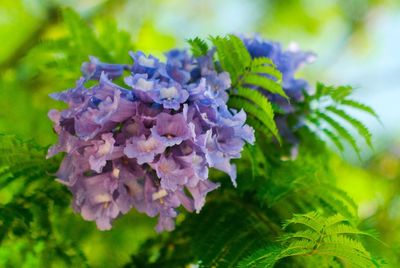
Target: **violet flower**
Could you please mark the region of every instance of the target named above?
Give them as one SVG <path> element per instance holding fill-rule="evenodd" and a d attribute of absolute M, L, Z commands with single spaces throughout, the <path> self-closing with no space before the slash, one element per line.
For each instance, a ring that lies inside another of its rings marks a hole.
<path fill-rule="evenodd" d="M 178 210 L 181 206 L 189 212 L 199 212 L 204 205 L 208 193 L 216 189 L 220 185 L 209 180 L 209 168 L 217 168 L 227 173 L 235 185 L 236 169 L 231 163 L 232 158 L 238 158 L 245 142 L 254 143 L 254 133 L 251 127 L 245 124 L 246 116 L 243 111 L 237 112 L 226 107 L 228 96 L 227 91 L 231 85 L 230 77 L 227 73 L 216 70 L 213 63 L 213 51 L 199 58 L 192 57 L 185 50 L 174 50 L 166 53 L 167 61 L 163 62 L 152 56 L 147 56 L 141 52 L 131 53 L 133 65 L 102 63 L 92 56 L 89 63 L 82 64 L 83 79 L 78 80 L 76 87 L 60 93 L 52 94 L 53 98 L 65 102 L 69 107 L 61 111 L 52 110 L 48 113 L 59 139 L 57 143 L 49 149 L 48 158 L 64 151 L 65 156 L 56 175 L 72 192 L 74 209 L 86 220 L 95 221 L 99 229 L 108 230 L 116 218 L 134 209 L 144 213 L 151 217 L 158 217 L 157 231 L 170 230 L 174 228 Z M 131 72 L 124 80 L 128 88 L 121 87 L 110 80 L 123 75 L 123 69 Z M 85 83 L 89 79 L 98 82 L 90 88 L 85 87 Z"/>

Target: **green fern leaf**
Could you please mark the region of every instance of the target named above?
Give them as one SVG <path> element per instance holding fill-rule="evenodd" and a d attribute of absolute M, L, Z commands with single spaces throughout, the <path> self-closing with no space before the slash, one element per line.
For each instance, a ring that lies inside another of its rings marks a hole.
<path fill-rule="evenodd" d="M 241 83 L 245 85 L 255 86 L 273 94 L 277 94 L 286 98 L 288 98 L 286 94 L 279 83 L 267 77 L 261 75 L 250 73 L 252 74 L 245 75 L 242 80 Z"/>
<path fill-rule="evenodd" d="M 252 72 L 258 74 L 267 74 L 273 77 L 278 81 L 281 81 L 282 79 L 282 73 L 273 66 L 273 64 L 269 65 L 265 65 L 270 63 L 270 59 L 266 58 L 255 58 L 253 61 L 251 69 Z M 264 59 L 269 61 L 265 61 L 261 64 L 259 64 L 255 63 L 256 59 Z"/>
<path fill-rule="evenodd" d="M 273 268 L 282 250 L 283 249 L 279 246 L 273 245 L 267 247 L 260 249 L 256 251 L 252 254 L 239 262 L 237 267 L 240 268 Z"/>
<path fill-rule="evenodd" d="M 324 112 L 329 112 L 343 120 L 356 129 L 359 135 L 361 135 L 370 148 L 372 148 L 371 134 L 364 124 L 359 120 L 350 115 L 343 109 L 341 107 L 345 106 L 353 108 L 357 110 L 363 111 L 373 116 L 379 120 L 378 116 L 372 108 L 368 106 L 348 98 L 353 90 L 351 86 L 338 86 L 340 87 L 327 86 L 322 83 L 318 82 L 316 88 L 316 94 L 307 97 L 310 103 L 313 101 L 319 102 L 319 107 L 315 108 L 311 108 L 311 114 L 308 116 L 309 122 L 315 125 L 320 129 L 321 123 L 324 121 L 330 125 L 333 129 L 322 129 L 322 131 L 335 145 L 341 152 L 344 149 L 339 138 L 344 138 L 353 148 L 360 159 L 360 152 L 354 138 L 350 135 L 349 131 L 342 126 L 331 117 Z"/>
<path fill-rule="evenodd" d="M 340 104 L 348 106 L 365 112 L 373 116 L 377 119 L 379 120 L 379 117 L 377 113 L 370 107 L 362 103 L 358 102 L 354 100 L 349 99 L 345 99 L 340 101 Z"/>
<path fill-rule="evenodd" d="M 350 86 L 341 86 L 337 87 L 331 87 L 330 94 L 333 100 L 334 99 L 336 101 L 340 101 L 345 99 L 347 97 L 353 92 L 353 88 Z"/>
<path fill-rule="evenodd" d="M 246 69 L 250 67 L 251 61 L 251 57 L 249 53 L 241 40 L 237 37 L 233 35 L 229 35 L 226 37 L 211 37 L 211 42 L 215 45 L 219 61 L 223 70 L 229 72 L 233 85 L 236 85 L 240 76 L 245 73 Z"/>
<path fill-rule="evenodd" d="M 230 108 L 231 107 L 237 109 L 244 109 L 250 118 L 251 116 L 260 123 L 250 123 L 255 129 L 267 135 L 271 132 L 275 138 L 280 142 L 281 140 L 275 122 L 271 120 L 270 114 L 265 111 L 271 108 L 266 105 L 264 107 L 256 105 L 252 102 L 250 102 L 243 98 L 235 95 L 230 97 L 228 104 Z M 249 91 L 251 95 L 261 94 L 256 91 L 248 90 L 243 91 Z M 262 101 L 266 97 L 261 97 L 261 103 Z M 268 132 L 264 131 L 268 129 Z"/>
<path fill-rule="evenodd" d="M 324 128 L 323 130 L 322 128 L 323 133 L 332 141 L 339 150 L 339 151 L 343 152 L 344 150 L 344 149 L 343 145 L 338 136 L 333 133 L 333 132 L 328 129 Z"/>
<path fill-rule="evenodd" d="M 287 97 L 280 83 L 282 79 L 282 74 L 275 67 L 271 59 L 263 57 L 252 59 L 243 42 L 240 38 L 234 35 L 229 35 L 226 37 L 211 37 L 212 42 L 216 48 L 217 53 L 220 64 L 223 70 L 229 72 L 232 82 L 231 98 L 229 104 L 233 107 L 239 109 L 243 108 L 249 115 L 249 119 L 256 122 L 253 126 L 262 124 L 277 138 L 280 143 L 280 139 L 274 119 L 274 115 L 272 106 L 267 97 L 255 92 L 260 91 L 276 94 Z M 261 126 L 258 131 L 265 134 L 266 132 Z M 252 103 L 250 105 L 246 102 Z"/>
<path fill-rule="evenodd" d="M 238 97 L 248 101 L 253 105 L 250 107 L 258 106 L 256 107 L 260 109 L 255 110 L 252 114 L 255 115 L 258 120 L 266 124 L 266 126 L 277 139 L 280 140 L 279 134 L 274 120 L 274 113 L 271 104 L 266 97 L 259 92 L 255 90 L 248 89 L 239 87 L 234 91 L 234 95 L 232 95 L 232 98 Z M 253 109 L 246 105 L 245 111 Z"/>
<path fill-rule="evenodd" d="M 250 54 L 241 39 L 235 35 L 230 34 L 228 37 L 230 47 L 234 53 L 236 57 L 236 63 L 241 62 L 241 66 L 244 66 L 245 68 L 250 65 L 252 59 Z"/>
<path fill-rule="evenodd" d="M 62 13 L 64 21 L 73 37 L 71 40 L 71 42 L 75 43 L 77 48 L 83 49 L 85 55 L 94 55 L 106 61 L 112 62 L 112 58 L 108 52 L 98 40 L 95 35 L 93 31 L 87 24 L 76 12 L 71 9 L 67 8 Z"/>
<path fill-rule="evenodd" d="M 363 235 L 364 233 L 353 226 L 342 216 L 338 214 L 328 217 L 324 217 L 316 212 L 312 212 L 305 214 L 297 214 L 291 219 L 287 220 L 283 226 L 284 230 L 293 224 L 304 229 L 293 233 L 287 233 L 280 237 L 281 244 L 281 248 L 276 246 L 273 254 L 269 253 L 270 245 L 257 251 L 240 262 L 241 267 L 261 267 L 262 264 L 266 267 L 272 267 L 279 261 L 285 258 L 292 257 L 307 257 L 318 256 L 328 262 L 332 262 L 335 258 L 340 260 L 341 263 L 356 267 L 377 267 L 379 266 L 360 242 L 349 235 Z M 338 266 L 337 263 L 332 263 L 329 267 L 334 266 Z"/>
<path fill-rule="evenodd" d="M 365 140 L 368 145 L 372 148 L 371 137 L 372 136 L 370 132 L 366 126 L 360 121 L 349 115 L 343 110 L 339 109 L 334 106 L 328 106 L 326 109 L 331 112 L 339 116 L 345 120 L 355 128 L 356 128 L 358 132 Z"/>
<path fill-rule="evenodd" d="M 186 40 L 190 46 L 191 47 L 191 51 L 193 55 L 193 56 L 198 57 L 206 55 L 209 49 L 207 43 L 202 39 L 198 37 L 194 37 L 196 38 Z"/>
<path fill-rule="evenodd" d="M 0 134 L 0 151 L 2 152 L 0 155 L 0 189 L 5 187 L 10 183 L 20 179 L 25 179 L 24 187 L 28 186 L 36 180 L 42 178 L 50 178 L 49 174 L 54 173 L 57 166 L 57 161 L 45 161 L 46 151 L 45 150 L 30 142 L 24 142 L 15 137 L 16 136 Z"/>
<path fill-rule="evenodd" d="M 355 140 L 348 131 L 332 118 L 329 116 L 321 112 L 318 111 L 315 113 L 318 118 L 322 119 L 335 129 L 338 135 L 339 135 L 343 138 L 350 144 L 360 158 L 360 150 Z"/>
<path fill-rule="evenodd" d="M 286 221 L 283 225 L 283 229 L 286 229 L 289 225 L 294 224 L 300 224 L 306 226 L 310 228 L 316 232 L 319 233 L 323 227 L 321 224 L 320 220 L 319 215 L 318 213 L 314 211 L 307 214 L 294 214 L 293 218 L 290 219 Z"/>

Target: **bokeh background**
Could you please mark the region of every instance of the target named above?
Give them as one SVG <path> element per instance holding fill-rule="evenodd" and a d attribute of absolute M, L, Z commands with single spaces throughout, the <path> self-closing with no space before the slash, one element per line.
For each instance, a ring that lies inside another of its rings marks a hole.
<path fill-rule="evenodd" d="M 167 49 L 186 46 L 185 39 L 197 36 L 205 38 L 209 35 L 222 35 L 230 33 L 259 34 L 266 38 L 280 41 L 286 46 L 295 41 L 302 49 L 314 51 L 318 56 L 316 62 L 303 69 L 299 75 L 308 79 L 313 83 L 319 81 L 334 85 L 348 84 L 357 87 L 355 98 L 374 108 L 380 117 L 380 122 L 361 114 L 356 115 L 365 122 L 373 134 L 374 148 L 363 147 L 361 161 L 349 152 L 341 155 L 347 162 L 333 161 L 332 165 L 336 166 L 339 185 L 351 195 L 359 205 L 359 212 L 366 226 L 377 229 L 381 234 L 381 239 L 395 248 L 373 243 L 376 252 L 388 260 L 388 267 L 399 267 L 400 263 L 400 51 L 400 0 L 252 0 L 184 0 L 163 1 L 159 0 L 110 0 L 106 1 L 84 0 L 0 0 L 0 133 L 13 133 L 24 139 L 31 139 L 44 146 L 54 143 L 55 137 L 46 116 L 48 109 L 60 106 L 48 97 L 49 93 L 72 87 L 80 72 L 81 55 L 96 54 L 96 48 L 86 47 L 84 43 L 65 45 L 78 51 L 74 60 L 63 58 L 63 52 L 52 50 L 52 40 L 63 40 L 67 36 L 73 35 L 63 21 L 61 14 L 65 8 L 71 8 L 99 33 L 101 42 L 107 48 L 120 47 L 128 49 L 138 49 L 160 56 Z M 143 240 L 154 235 L 152 219 L 133 213 L 117 222 L 113 230 L 109 232 L 98 232 L 92 223 L 83 223 L 79 217 L 72 218 L 72 222 L 60 224 L 63 235 L 68 235 L 81 245 L 92 266 L 106 267 L 124 265 Z M 18 259 L 17 253 L 25 245 L 21 244 L 5 244 L 0 249 L 0 268 L 3 261 L 13 258 L 16 266 L 23 263 L 27 267 L 35 267 L 35 256 Z M 111 34 L 102 34 L 109 25 L 127 33 L 124 39 Z M 11 193 L 5 193 L 0 190 L 0 202 L 6 202 Z M 122 55 L 118 58 L 129 62 L 128 54 Z M 39 247 L 38 252 L 46 250 Z M 68 75 L 64 69 L 69 68 Z"/>

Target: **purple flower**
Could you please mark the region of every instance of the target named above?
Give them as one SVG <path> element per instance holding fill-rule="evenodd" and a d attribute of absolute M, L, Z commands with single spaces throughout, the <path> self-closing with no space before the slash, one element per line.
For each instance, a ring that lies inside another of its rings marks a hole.
<path fill-rule="evenodd" d="M 143 52 L 139 51 L 135 53 L 131 52 L 129 53 L 132 58 L 134 62 L 131 68 L 131 72 L 136 74 L 137 73 L 142 74 L 146 73 L 150 76 L 152 76 L 156 71 L 159 66 L 159 60 L 151 55 L 147 56 L 146 56 Z"/>
<path fill-rule="evenodd" d="M 219 120 L 222 125 L 226 127 L 231 127 L 233 130 L 235 138 L 236 137 L 238 137 L 242 139 L 251 144 L 254 144 L 255 140 L 254 133 L 254 129 L 253 129 L 249 126 L 245 124 L 246 120 L 246 113 L 242 110 L 238 112 L 237 112 L 233 110 L 229 111 L 226 106 L 222 106 L 221 108 L 220 106 L 220 115 Z"/>
<path fill-rule="evenodd" d="M 60 167 L 56 173 L 57 179 L 59 182 L 68 186 L 73 186 L 83 174 L 86 171 L 90 169 L 90 165 L 87 161 L 82 155 L 75 151 L 66 155 L 62 161 Z"/>
<path fill-rule="evenodd" d="M 122 156 L 122 147 L 114 147 L 115 140 L 112 133 L 106 133 L 101 135 L 101 140 L 96 140 L 92 141 L 92 146 L 86 147 L 84 155 L 88 157 L 88 159 L 91 169 L 99 173 L 101 172 L 103 167 L 106 165 L 106 161 L 109 160 L 118 158 Z"/>
<path fill-rule="evenodd" d="M 209 168 L 207 164 L 206 155 L 201 151 L 205 148 L 199 148 L 201 147 L 191 142 L 184 142 L 178 147 L 174 148 L 173 154 L 176 162 L 178 162 L 181 167 L 190 168 L 191 170 L 191 174 L 188 179 L 185 185 L 193 187 L 197 185 L 199 181 L 203 180 L 207 180 L 209 172 Z"/>
<path fill-rule="evenodd" d="M 190 138 L 192 133 L 191 134 L 190 128 L 183 115 L 181 114 L 177 114 L 171 115 L 166 113 L 162 113 L 157 116 L 156 125 L 151 128 L 151 132 L 154 137 L 167 146 L 171 146 L 180 144 L 183 141 Z"/>
<path fill-rule="evenodd" d="M 189 97 L 189 93 L 178 84 L 173 82 L 172 82 L 168 84 L 159 84 L 155 90 L 151 93 L 150 93 L 152 98 L 154 102 L 161 104 L 162 104 L 165 109 L 171 109 L 178 110 L 180 109 L 180 105 L 185 102 L 188 98 Z"/>
<path fill-rule="evenodd" d="M 203 180 L 205 181 L 199 181 L 199 182 L 196 186 L 192 187 L 188 187 L 189 192 L 190 192 L 194 199 L 194 206 L 196 210 L 198 214 L 203 206 L 204 206 L 205 202 L 205 198 L 208 193 L 214 190 L 220 186 L 220 184 L 216 183 L 214 183 L 208 180 Z"/>
<path fill-rule="evenodd" d="M 132 102 L 133 98 L 131 94 L 113 83 L 103 74 L 100 79 L 100 83 L 90 91 L 85 88 L 80 80 L 76 88 L 60 93 L 51 95 L 52 97 L 65 102 L 69 104 L 70 108 L 61 112 L 60 121 L 59 125 L 64 127 L 62 128 L 84 140 L 88 140 L 96 136 L 99 132 L 112 129 L 117 123 L 125 120 L 135 113 L 136 107 Z"/>
<path fill-rule="evenodd" d="M 172 156 L 161 155 L 160 159 L 155 163 L 150 165 L 156 170 L 157 175 L 160 179 L 161 187 L 167 190 L 176 190 L 179 184 L 182 186 L 186 184 L 188 180 L 193 174 L 193 169 L 181 166 Z"/>
<path fill-rule="evenodd" d="M 89 79 L 98 80 L 103 72 L 109 77 L 113 79 L 116 78 L 120 77 L 123 73 L 124 69 L 124 65 L 118 64 L 113 64 L 103 63 L 99 61 L 96 57 L 91 56 L 89 57 L 90 61 L 91 62 L 84 62 L 81 67 L 82 74 L 83 74 L 86 79 Z"/>
<path fill-rule="evenodd" d="M 167 63 L 161 69 L 161 74 L 169 78 L 182 85 L 188 83 L 191 77 L 190 71 L 195 67 L 193 62 L 193 58 L 189 56 L 186 50 L 172 50 L 166 53 Z"/>
<path fill-rule="evenodd" d="M 200 100 L 205 98 L 204 93 L 206 89 L 206 80 L 205 78 L 201 78 L 198 83 L 194 83 L 190 84 L 187 86 L 187 90 L 189 93 L 189 98 L 191 101 L 195 101 Z"/>
<path fill-rule="evenodd" d="M 217 98 L 221 99 L 224 103 L 226 103 L 228 99 L 228 95 L 226 91 L 228 89 L 231 87 L 231 80 L 229 74 L 226 72 L 218 73 L 214 72 L 212 73 L 207 75 L 206 78 L 207 83 L 208 95 L 213 97 L 214 99 Z"/>
<path fill-rule="evenodd" d="M 209 151 L 206 155 L 207 162 L 211 168 L 212 167 L 213 167 L 228 174 L 229 175 L 232 182 L 235 187 L 237 186 L 236 181 L 237 174 L 236 167 L 235 165 L 230 163 L 231 158 L 227 156 L 223 153 L 219 151 L 215 150 L 209 150 Z"/>
<path fill-rule="evenodd" d="M 165 148 L 164 144 L 160 140 L 155 138 L 151 135 L 146 138 L 145 134 L 140 136 L 132 137 L 126 141 L 126 146 L 124 150 L 124 154 L 128 157 L 137 159 L 138 164 L 142 165 L 141 164 L 153 162 L 155 156 L 163 152 L 164 152 Z"/>
<path fill-rule="evenodd" d="M 100 230 L 107 230 L 111 229 L 111 221 L 119 215 L 120 210 L 114 198 L 114 194 L 118 187 L 118 183 L 116 179 L 112 177 L 112 173 L 105 173 L 80 180 L 79 184 L 75 184 L 73 188 L 76 192 L 74 200 L 74 206 L 75 210 L 81 213 L 82 217 L 86 220 L 94 220 Z"/>
<path fill-rule="evenodd" d="M 154 90 L 156 85 L 157 85 L 158 81 L 153 79 L 148 79 L 148 74 L 146 73 L 144 74 L 134 74 L 133 76 L 129 76 L 125 78 L 125 83 L 132 88 L 136 96 L 143 101 L 151 103 L 152 102 L 152 98 L 150 97 L 150 93 Z"/>
<path fill-rule="evenodd" d="M 127 212 L 134 206 L 138 210 L 142 212 L 146 211 L 145 207 L 147 206 L 145 195 L 145 186 L 146 174 L 144 169 L 133 159 L 126 160 L 121 161 L 115 161 L 115 167 L 113 170 L 113 172 L 119 181 L 118 192 L 119 194 L 116 200 L 117 203 L 123 213 Z"/>
<path fill-rule="evenodd" d="M 89 63 L 82 64 L 83 78 L 79 79 L 75 88 L 51 96 L 68 104 L 68 108 L 62 111 L 50 110 L 49 117 L 54 124 L 54 129 L 58 136 L 58 143 L 48 150 L 48 158 L 62 151 L 66 154 L 57 173 L 58 180 L 69 188 L 74 197 L 73 207 L 84 219 L 94 221 L 100 230 L 109 230 L 113 220 L 133 208 L 152 217 L 158 217 L 156 231 L 171 230 L 175 227 L 175 219 L 181 206 L 190 212 L 199 212 L 205 203 L 206 195 L 220 185 L 209 181 L 209 168 L 214 167 L 227 173 L 236 186 L 236 167 L 230 163 L 233 158 L 238 158 L 245 142 L 254 143 L 254 134 L 252 128 L 245 124 L 246 116 L 243 111 L 238 112 L 227 109 L 226 104 L 228 98 L 227 90 L 231 85 L 229 74 L 214 69 L 213 52 L 199 58 L 192 57 L 185 50 L 172 50 L 166 54 L 167 58 L 166 64 L 151 56 L 147 56 L 141 52 L 130 53 L 134 61 L 132 65 L 102 63 L 92 56 Z M 131 74 L 123 80 L 130 89 L 126 89 L 112 82 L 109 78 L 120 77 L 124 70 L 130 70 Z M 87 89 L 85 83 L 89 78 L 99 82 Z"/>

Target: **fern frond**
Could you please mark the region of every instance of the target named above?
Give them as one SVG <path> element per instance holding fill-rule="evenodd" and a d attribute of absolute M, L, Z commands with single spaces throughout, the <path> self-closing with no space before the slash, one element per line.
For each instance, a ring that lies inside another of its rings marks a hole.
<path fill-rule="evenodd" d="M 277 129 L 275 123 L 271 124 L 270 120 L 266 116 L 265 112 L 261 110 L 258 106 L 256 106 L 252 103 L 238 97 L 234 96 L 229 99 L 228 105 L 233 108 L 238 109 L 244 109 L 248 115 L 249 123 L 252 126 L 258 131 L 268 136 L 272 133 L 276 137 L 278 141 L 280 141 L 280 137 Z M 251 120 L 252 117 L 255 120 Z"/>
<path fill-rule="evenodd" d="M 316 232 L 319 233 L 323 227 L 321 223 L 320 218 L 318 213 L 314 211 L 306 214 L 294 214 L 294 217 L 286 221 L 283 225 L 283 229 L 286 229 L 289 225 L 294 224 L 298 224 L 306 226 L 310 228 Z"/>
<path fill-rule="evenodd" d="M 350 144 L 360 158 L 360 150 L 355 140 L 351 134 L 347 130 L 331 117 L 324 113 L 318 111 L 314 113 L 318 118 L 323 120 L 331 126 L 337 133 L 339 135 L 343 138 Z"/>
<path fill-rule="evenodd" d="M 310 103 L 314 101 L 320 103 L 316 109 L 311 107 L 311 111 L 308 117 L 309 122 L 313 124 L 325 134 L 335 145 L 341 152 L 345 150 L 339 138 L 342 138 L 348 142 L 360 158 L 360 150 L 355 140 L 351 135 L 348 130 L 333 118 L 329 116 L 326 112 L 328 112 L 338 117 L 357 130 L 358 134 L 364 139 L 368 146 L 372 148 L 371 134 L 367 127 L 359 120 L 347 113 L 347 111 L 342 107 L 347 107 L 368 113 L 374 117 L 379 121 L 379 117 L 371 107 L 350 99 L 349 97 L 354 89 L 350 86 L 338 86 L 340 87 L 327 86 L 322 83 L 318 82 L 316 88 L 316 94 L 307 97 Z M 321 122 L 325 122 L 332 128 L 327 128 L 321 129 Z"/>
<path fill-rule="evenodd" d="M 252 254 L 239 262 L 237 267 L 240 268 L 272 268 L 275 264 L 282 250 L 282 248 L 278 246 L 274 245 L 272 245 L 267 247 L 260 249 L 256 251 Z"/>
<path fill-rule="evenodd" d="M 49 178 L 49 174 L 55 171 L 56 165 L 52 162 L 45 162 L 45 156 L 46 152 L 45 150 L 30 142 L 24 142 L 13 136 L 0 134 L 0 151 L 2 152 L 0 155 L 0 190 L 12 182 L 21 179 L 25 179 L 25 187 L 36 180 L 42 178 Z"/>
<path fill-rule="evenodd" d="M 342 143 L 338 136 L 328 129 L 327 128 L 323 128 L 322 131 L 335 145 L 339 150 L 339 151 L 343 152 L 344 150 L 343 144 Z"/>
<path fill-rule="evenodd" d="M 242 267 L 261 267 L 262 264 L 266 267 L 272 267 L 279 261 L 285 258 L 303 256 L 305 259 L 313 256 L 319 256 L 328 262 L 332 262 L 335 258 L 340 260 L 341 263 L 356 267 L 377 267 L 379 266 L 360 242 L 349 235 L 364 235 L 365 233 L 352 226 L 346 218 L 339 214 L 334 215 L 330 217 L 325 217 L 316 212 L 312 212 L 305 214 L 297 214 L 291 219 L 287 220 L 283 227 L 285 229 L 294 224 L 304 229 L 293 233 L 287 233 L 280 237 L 281 244 L 280 253 L 278 247 L 275 247 L 274 254 L 269 253 L 270 245 L 257 251 L 240 262 Z M 337 267 L 337 263 L 331 265 Z"/>
<path fill-rule="evenodd" d="M 316 254 L 332 256 L 336 257 L 340 259 L 344 262 L 355 267 L 376 267 L 370 254 L 363 246 L 360 242 L 356 240 L 346 236 L 326 236 L 323 240 L 320 246 L 316 250 Z"/>
<path fill-rule="evenodd" d="M 312 230 L 302 230 L 304 231 L 300 231 L 293 233 L 287 233 L 283 235 L 280 239 L 280 241 L 287 241 L 291 239 L 304 239 L 309 240 L 314 242 L 318 242 L 317 241 L 319 237 L 318 233 Z"/>
<path fill-rule="evenodd" d="M 260 74 L 260 75 L 265 74 L 267 74 L 273 77 L 279 81 L 283 80 L 282 79 L 282 73 L 274 67 L 272 61 L 268 58 L 263 58 L 259 57 L 261 58 L 256 58 L 253 60 L 251 69 L 253 73 Z M 260 63 L 256 63 L 257 61 L 255 60 L 259 60 L 262 59 L 264 60 Z"/>
<path fill-rule="evenodd" d="M 263 75 L 260 75 L 251 73 L 249 74 L 244 76 L 242 80 L 241 79 L 243 85 L 254 86 L 263 90 L 267 92 L 270 92 L 274 94 L 277 94 L 286 98 L 288 98 L 286 94 L 279 83 Z"/>
<path fill-rule="evenodd" d="M 252 59 L 251 56 L 243 42 L 240 38 L 234 35 L 229 35 L 225 37 L 212 37 L 210 38 L 215 47 L 221 68 L 230 74 L 232 82 L 232 88 L 230 96 L 231 100 L 230 103 L 234 108 L 243 109 L 249 114 L 262 124 L 280 141 L 276 125 L 273 119 L 273 111 L 272 106 L 266 95 L 254 93 L 249 93 L 258 91 L 265 93 L 277 94 L 286 98 L 288 98 L 281 85 L 282 75 L 273 63 L 271 59 L 263 57 Z M 236 96 L 251 103 L 253 106 L 246 104 L 242 101 L 236 100 Z M 265 130 L 258 129 L 258 132 L 265 133 Z M 261 112 L 256 110 L 261 107 Z"/>
<path fill-rule="evenodd" d="M 330 187 L 326 184 L 323 186 L 318 187 L 315 190 L 315 195 L 310 199 L 316 202 L 315 203 L 324 208 L 324 210 L 333 213 L 340 213 L 346 216 L 347 219 L 357 220 L 357 209 L 354 209 L 351 204 L 341 198 L 340 194 L 334 192 L 336 187 Z M 331 191 L 326 189 L 332 189 Z M 317 189 L 319 190 L 317 193 Z"/>
<path fill-rule="evenodd" d="M 75 43 L 78 48 L 84 49 L 87 55 L 95 55 L 101 58 L 106 61 L 112 62 L 112 59 L 107 50 L 103 46 L 101 42 L 97 39 L 95 34 L 93 31 L 87 24 L 76 12 L 68 8 L 63 10 L 63 19 L 73 37 L 70 41 Z"/>
<path fill-rule="evenodd" d="M 377 119 L 379 120 L 379 117 L 377 113 L 369 106 L 354 100 L 349 99 L 345 99 L 340 101 L 340 104 L 354 108 L 365 112 L 371 115 Z"/>
<path fill-rule="evenodd" d="M 257 57 L 253 59 L 252 60 L 252 66 L 253 72 L 256 72 L 263 73 L 265 72 L 258 71 L 257 68 L 260 68 L 264 66 L 274 66 L 274 65 L 273 61 L 269 58 L 265 57 Z M 281 74 L 280 77 L 282 77 Z"/>
<path fill-rule="evenodd" d="M 46 150 L 31 142 L 25 142 L 11 135 L 0 135 L 0 173 L 0 196 L 8 198 L 0 200 L 0 245 L 5 246 L 16 243 L 24 245 L 23 249 L 19 248 L 15 251 L 21 259 L 33 255 L 42 266 L 55 261 L 61 265 L 60 260 L 67 266 L 74 266 L 79 265 L 83 267 L 87 267 L 85 256 L 73 240 L 54 231 L 53 219 L 54 215 L 63 217 L 68 214 L 69 197 L 68 190 L 60 184 L 55 183 L 52 175 L 59 164 L 57 159 L 45 160 Z M 46 249 L 46 254 L 37 254 L 38 247 L 41 243 Z M 1 260 L 7 262 L 7 256 Z"/>
<path fill-rule="evenodd" d="M 234 53 L 233 53 L 236 57 L 236 63 L 241 62 L 241 66 L 244 66 L 245 68 L 250 64 L 251 64 L 252 59 L 250 54 L 245 46 L 243 42 L 238 36 L 231 34 L 227 36 L 229 41 L 228 43 L 230 47 Z"/>
<path fill-rule="evenodd" d="M 198 57 L 206 55 L 209 49 L 208 45 L 207 45 L 206 41 L 198 37 L 194 37 L 196 38 L 186 40 L 187 42 L 190 46 L 193 56 Z"/>
<path fill-rule="evenodd" d="M 318 99 L 324 96 L 329 96 L 336 101 L 340 101 L 345 99 L 347 97 L 352 93 L 353 89 L 351 86 L 338 86 L 340 87 L 328 86 L 326 85 L 321 82 L 317 82 L 316 89 L 316 94 L 313 96 Z"/>
<path fill-rule="evenodd" d="M 353 88 L 350 86 L 341 86 L 337 87 L 331 87 L 330 94 L 333 100 L 334 99 L 336 101 L 341 101 L 345 99 L 347 97 L 353 92 Z"/>
<path fill-rule="evenodd" d="M 223 70 L 229 72 L 233 85 L 236 85 L 238 81 L 240 76 L 245 73 L 246 69 L 250 67 L 251 61 L 251 57 L 249 53 L 241 40 L 237 36 L 233 35 L 229 35 L 225 37 L 218 37 L 220 36 L 210 38 L 212 42 L 216 48 L 217 53 L 220 64 Z"/>
<path fill-rule="evenodd" d="M 343 110 L 339 109 L 334 106 L 328 106 L 326 109 L 331 112 L 342 118 L 354 127 L 358 132 L 365 140 L 367 144 L 371 147 L 372 147 L 371 138 L 372 135 L 368 129 L 362 122 L 355 118 L 349 115 Z"/>
<path fill-rule="evenodd" d="M 280 141 L 280 137 L 274 120 L 274 113 L 271 104 L 266 97 L 257 91 L 240 87 L 235 90 L 234 96 L 233 94 L 228 102 L 235 108 L 242 108 L 248 113 L 249 113 L 265 125 L 272 134 Z M 235 99 L 240 99 L 242 100 L 235 101 Z"/>
<path fill-rule="evenodd" d="M 230 73 L 232 81 L 233 88 L 247 86 L 256 87 L 274 94 L 278 94 L 287 98 L 287 97 L 280 84 L 282 78 L 282 74 L 275 67 L 271 59 L 263 57 L 252 59 L 242 40 L 238 37 L 234 35 L 229 35 L 226 37 L 211 37 L 211 39 L 216 48 L 218 56 L 222 69 Z"/>

